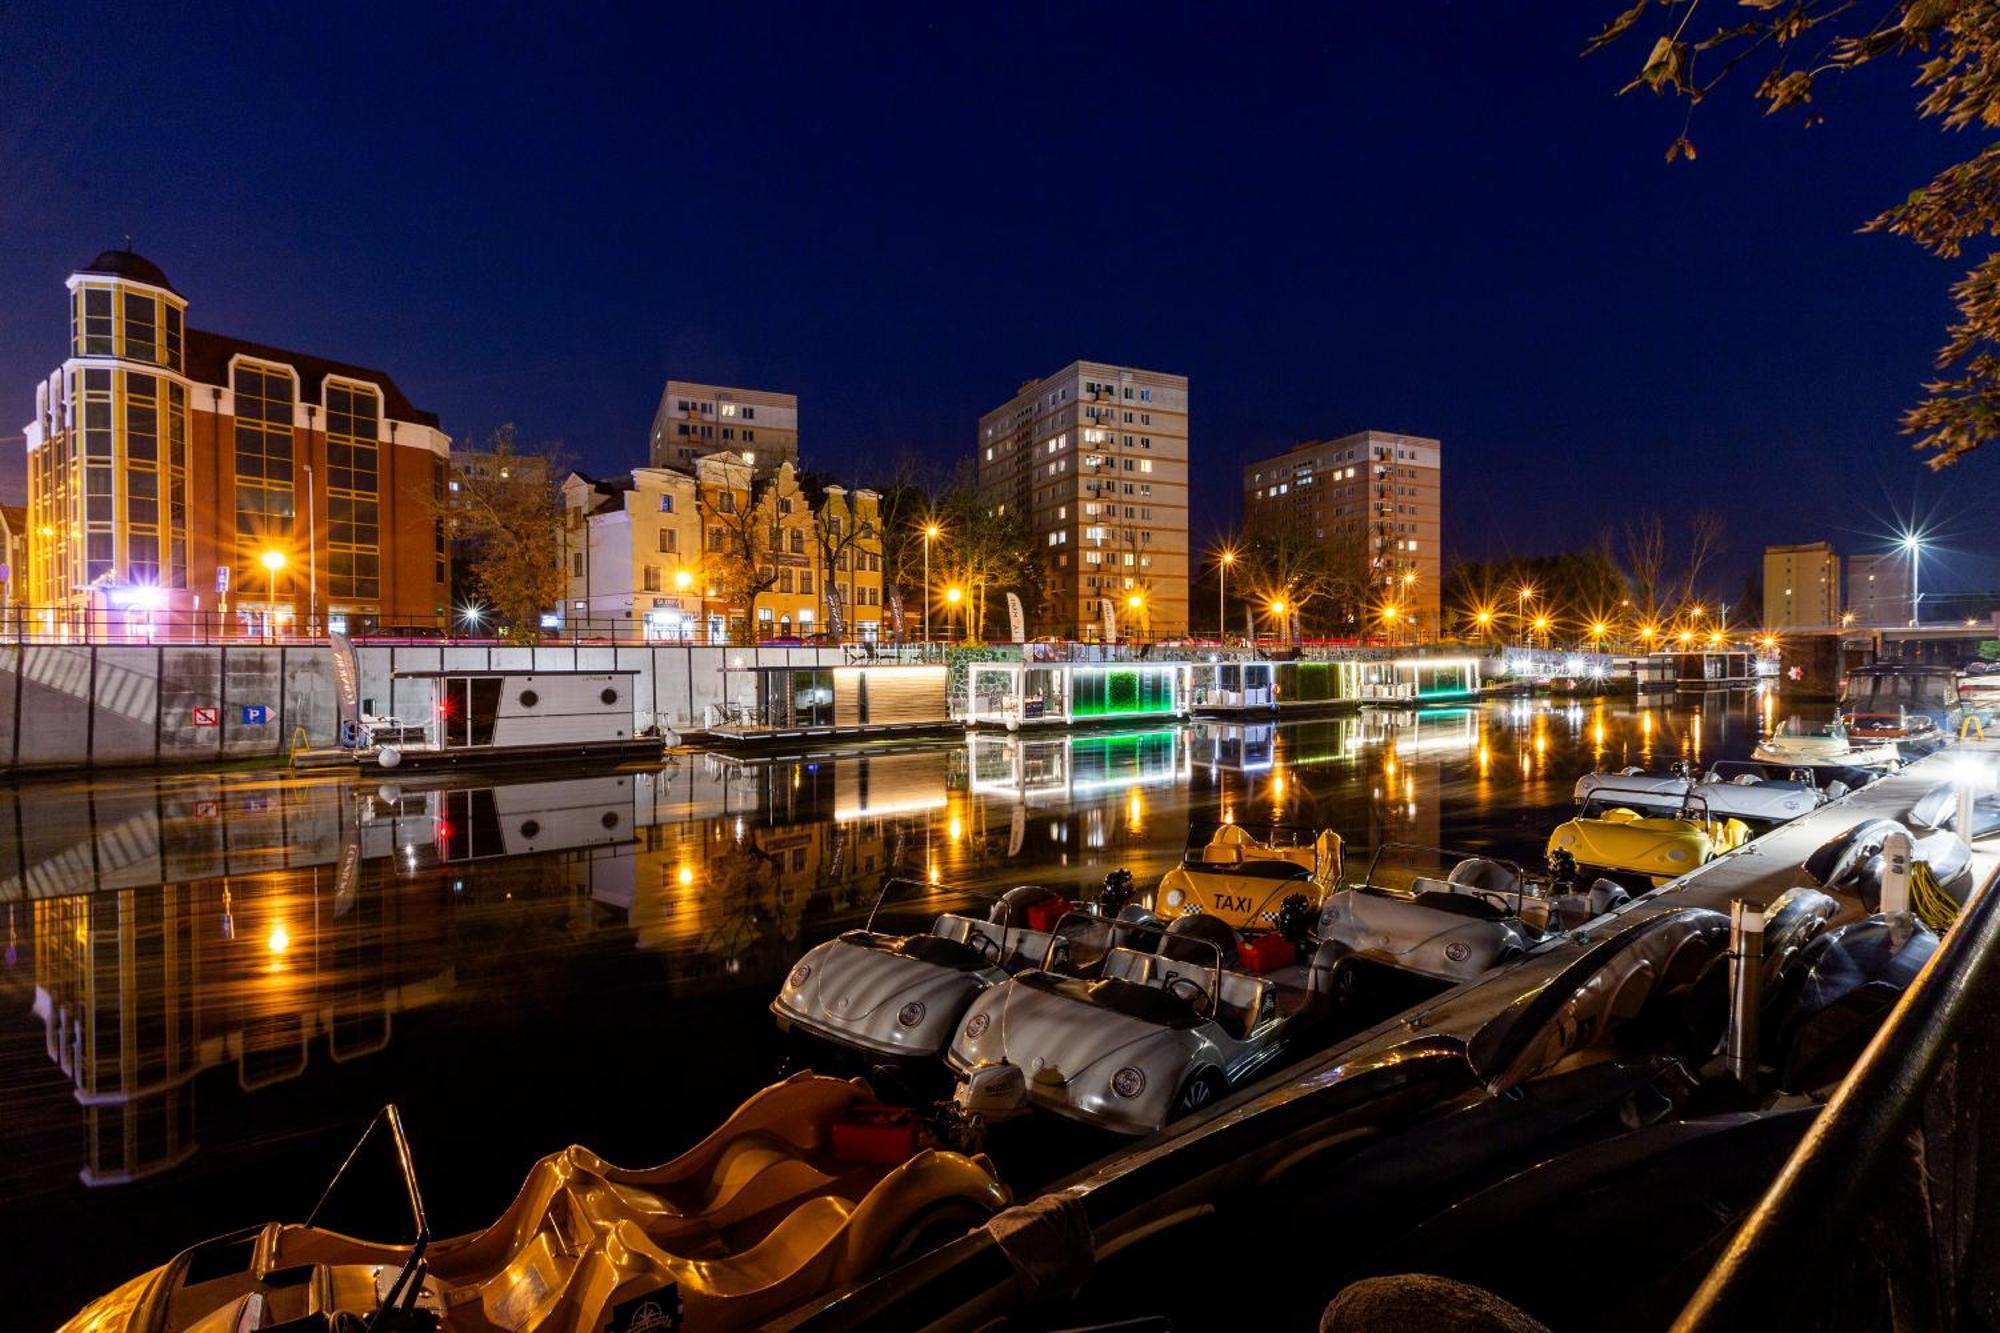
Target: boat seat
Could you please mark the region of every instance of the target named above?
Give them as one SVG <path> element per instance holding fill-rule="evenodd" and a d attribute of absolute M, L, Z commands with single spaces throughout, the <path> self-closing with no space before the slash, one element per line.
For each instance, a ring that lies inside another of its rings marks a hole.
<path fill-rule="evenodd" d="M 937 918 L 931 932 L 935 936 L 967 945 L 977 950 L 989 961 L 996 961 L 1005 957 L 1004 940 L 995 934 L 989 923 L 955 913 L 946 913 Z"/>
<path fill-rule="evenodd" d="M 1155 967 L 1159 957 L 1155 954 L 1118 946 L 1108 950 L 1104 958 L 1100 974 L 1102 978 L 1120 980 L 1141 985 L 1151 984 L 1155 978 Z"/>
<path fill-rule="evenodd" d="M 1004 935 L 999 965 L 1009 973 L 1031 968 L 1040 968 L 1049 954 L 1050 947 L 1055 938 L 1052 932 L 1020 928 L 1008 928 Z"/>
<path fill-rule="evenodd" d="M 1463 886 L 1468 890 L 1493 890 L 1512 894 L 1519 890 L 1518 876 L 1507 866 L 1491 858 L 1475 856 L 1466 858 L 1455 865 L 1446 878 L 1451 885 Z"/>
<path fill-rule="evenodd" d="M 1213 1018 L 1232 1036 L 1239 1040 L 1246 1039 L 1265 1015 L 1266 1009 L 1275 1005 L 1270 985 L 1266 980 L 1224 970 L 1220 975 L 1218 983 L 1219 992 L 1214 1005 Z"/>

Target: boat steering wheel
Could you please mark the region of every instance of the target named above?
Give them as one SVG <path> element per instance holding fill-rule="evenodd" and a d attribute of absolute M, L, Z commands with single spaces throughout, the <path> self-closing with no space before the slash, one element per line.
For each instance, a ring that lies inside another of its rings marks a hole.
<path fill-rule="evenodd" d="M 996 965 L 1001 961 L 1002 949 L 1000 942 L 984 931 L 975 929 L 969 932 L 967 940 L 988 961 Z"/>
<path fill-rule="evenodd" d="M 1164 981 L 1164 989 L 1170 994 L 1186 1002 L 1199 1013 L 1205 1016 L 1212 1012 L 1209 991 L 1192 977 L 1180 974 L 1169 974 Z"/>

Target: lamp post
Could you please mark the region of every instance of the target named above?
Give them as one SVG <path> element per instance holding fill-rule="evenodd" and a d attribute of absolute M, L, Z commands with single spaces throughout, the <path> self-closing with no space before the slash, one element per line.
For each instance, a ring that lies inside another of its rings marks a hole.
<path fill-rule="evenodd" d="M 1920 628 L 1920 560 L 1922 541 L 1920 534 L 1910 531 L 1901 538 L 1900 544 L 1909 556 L 1911 580 L 1910 614 L 1908 623 L 1911 628 Z"/>
<path fill-rule="evenodd" d="M 956 584 L 949 586 L 946 592 L 946 599 L 948 606 L 955 608 L 959 607 L 964 599 L 962 591 Z M 947 633 L 950 634 L 949 620 L 947 620 Z"/>
<path fill-rule="evenodd" d="M 1287 605 L 1282 598 L 1275 598 L 1270 601 L 1268 608 L 1271 615 L 1277 619 L 1281 645 L 1288 643 L 1289 638 L 1286 619 Z"/>
<path fill-rule="evenodd" d="M 1525 609 L 1527 602 L 1534 596 L 1534 590 L 1531 586 L 1524 584 L 1517 589 L 1517 623 L 1521 626 L 1524 642 L 1524 646 L 1528 646 L 1528 620 Z"/>
<path fill-rule="evenodd" d="M 1135 592 L 1127 598 L 1126 604 L 1127 608 L 1132 614 L 1132 618 L 1135 624 L 1139 622 L 1144 606 L 1144 599 L 1142 594 Z"/>
<path fill-rule="evenodd" d="M 259 557 L 260 562 L 267 572 L 267 629 L 269 637 L 274 643 L 277 639 L 275 585 L 278 572 L 286 565 L 286 558 L 283 552 L 275 549 L 266 549 Z"/>
<path fill-rule="evenodd" d="M 926 523 L 923 530 L 924 574 L 923 607 L 923 637 L 926 644 L 930 642 L 928 614 L 931 594 L 930 569 L 930 553 L 932 541 L 940 535 L 941 528 L 934 520 Z"/>
<path fill-rule="evenodd" d="M 1227 621 L 1226 616 L 1226 586 L 1227 574 L 1236 557 L 1236 552 L 1232 549 L 1226 548 L 1220 553 L 1219 560 L 1218 614 L 1218 642 L 1226 642 Z"/>

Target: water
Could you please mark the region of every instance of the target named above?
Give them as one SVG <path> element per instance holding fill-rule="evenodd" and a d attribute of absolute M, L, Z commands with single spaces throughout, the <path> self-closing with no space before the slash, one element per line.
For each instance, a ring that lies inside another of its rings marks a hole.
<path fill-rule="evenodd" d="M 936 909 L 955 887 L 994 890 L 1025 881 L 1091 886 L 1117 866 L 1150 883 L 1178 858 L 1191 819 L 1276 820 L 1338 829 L 1351 851 L 1400 840 L 1539 862 L 1546 833 L 1567 811 L 1573 779 L 1593 767 L 1746 757 L 1770 713 L 1740 692 L 1639 709 L 1629 700 L 1572 706 L 1536 701 L 1261 725 L 1203 724 L 1120 733 L 1003 737 L 768 763 L 689 755 L 663 767 L 501 783 L 458 776 L 393 784 L 263 773 L 153 775 L 25 784 L 0 796 L 0 1221 L 15 1272 L 8 1323 L 41 1328 L 195 1240 L 256 1221 L 302 1217 L 368 1116 L 389 1100 L 401 1105 L 437 1235 L 478 1227 L 504 1208 L 534 1158 L 572 1141 L 633 1165 L 671 1157 L 777 1073 L 784 1052 L 766 1006 L 792 961 L 810 944 L 864 920 L 887 869 L 913 877 L 907 910 Z M 362 1211 L 388 1236 L 397 1216 Z"/>

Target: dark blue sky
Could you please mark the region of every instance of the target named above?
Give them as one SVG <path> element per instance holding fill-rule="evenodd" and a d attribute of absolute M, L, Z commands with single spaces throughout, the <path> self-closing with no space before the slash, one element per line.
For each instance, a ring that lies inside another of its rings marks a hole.
<path fill-rule="evenodd" d="M 462 440 L 510 419 L 604 472 L 639 462 L 660 383 L 668 374 L 798 391 L 809 463 L 847 472 L 904 446 L 955 458 L 970 449 L 975 417 L 1028 378 L 1085 355 L 1190 375 L 1200 535 L 1238 509 L 1235 465 L 1303 437 L 1374 427 L 1437 435 L 1446 443 L 1447 547 L 1457 555 L 1531 554 L 1582 541 L 1633 508 L 1726 511 L 1729 593 L 1764 542 L 1825 538 L 1865 550 L 1914 502 L 1945 517 L 1955 554 L 1926 564 L 1926 585 L 2000 584 L 1972 499 L 2000 476 L 2000 450 L 1932 480 L 1895 429 L 1940 339 L 1956 266 L 1855 227 L 1976 143 L 1916 122 L 1906 70 L 1885 68 L 1822 95 L 1823 127 L 1760 118 L 1741 87 L 1696 118 L 1697 164 L 1664 164 L 1683 110 L 1643 93 L 1615 99 L 1647 43 L 1579 61 L 1580 44 L 1616 5 L 1396 5 L 884 6 L 382 7 L 5 5 L 0 20 L 0 432 L 30 416 L 33 381 L 61 358 L 64 274 L 127 234 L 189 294 L 193 324 L 383 367 Z"/>

